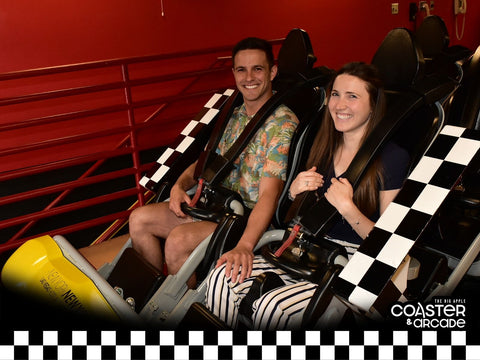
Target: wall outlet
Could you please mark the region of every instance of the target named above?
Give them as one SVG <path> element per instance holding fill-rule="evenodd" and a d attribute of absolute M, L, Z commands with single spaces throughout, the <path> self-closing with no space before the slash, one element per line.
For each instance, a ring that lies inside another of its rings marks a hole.
<path fill-rule="evenodd" d="M 399 4 L 397 3 L 392 3 L 391 6 L 391 14 L 398 14 L 399 10 Z"/>

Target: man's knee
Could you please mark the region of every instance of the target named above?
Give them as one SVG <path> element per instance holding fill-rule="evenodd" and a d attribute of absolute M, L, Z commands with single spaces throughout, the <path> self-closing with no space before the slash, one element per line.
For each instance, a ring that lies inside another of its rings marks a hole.
<path fill-rule="evenodd" d="M 133 234 L 145 231 L 150 225 L 154 221 L 161 222 L 163 218 L 167 215 L 168 207 L 168 203 L 164 203 L 160 204 L 154 204 L 142 206 L 133 210 L 129 217 L 129 224 L 130 234 Z"/>
<path fill-rule="evenodd" d="M 144 218 L 142 215 L 143 211 L 143 207 L 139 207 L 141 208 L 137 208 L 132 211 L 129 217 L 129 225 L 130 233 L 135 232 L 136 232 L 143 227 L 142 224 Z"/>

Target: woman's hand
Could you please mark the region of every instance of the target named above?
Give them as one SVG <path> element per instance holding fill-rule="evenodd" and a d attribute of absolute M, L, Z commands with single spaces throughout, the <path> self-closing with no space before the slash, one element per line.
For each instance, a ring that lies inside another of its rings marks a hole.
<path fill-rule="evenodd" d="M 176 183 L 172 188 L 170 193 L 169 208 L 176 216 L 183 218 L 187 216 L 181 209 L 181 204 L 184 202 L 188 204 L 192 201 L 184 189 Z"/>
<path fill-rule="evenodd" d="M 222 255 L 216 263 L 216 267 L 220 266 L 224 263 L 226 263 L 225 274 L 227 278 L 231 277 L 231 280 L 234 284 L 237 280 L 237 276 L 239 282 L 242 283 L 246 278 L 250 277 L 252 271 L 254 254 L 249 248 L 238 245 L 234 249 Z"/>
<path fill-rule="evenodd" d="M 326 190 L 325 197 L 329 203 L 335 207 L 339 213 L 343 216 L 350 210 L 355 206 L 353 199 L 353 189 L 349 181 L 345 178 L 332 178 L 330 187 Z"/>
<path fill-rule="evenodd" d="M 324 181 L 322 175 L 316 172 L 316 167 L 314 166 L 306 171 L 300 172 L 292 183 L 289 190 L 290 191 L 290 195 L 294 198 L 299 194 L 306 191 L 312 191 L 317 189 L 323 185 Z"/>

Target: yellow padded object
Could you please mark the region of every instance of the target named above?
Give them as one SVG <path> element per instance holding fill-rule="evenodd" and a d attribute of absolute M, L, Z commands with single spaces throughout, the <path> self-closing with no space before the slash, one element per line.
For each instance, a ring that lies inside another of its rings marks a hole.
<path fill-rule="evenodd" d="M 78 313 L 94 314 L 113 319 L 119 318 L 92 280 L 70 261 L 64 255 L 60 247 L 51 236 L 43 236 L 28 241 L 18 248 L 6 262 L 1 274 L 1 279 L 6 288 L 12 291 L 34 296 L 47 301 L 49 304 L 58 305 Z"/>

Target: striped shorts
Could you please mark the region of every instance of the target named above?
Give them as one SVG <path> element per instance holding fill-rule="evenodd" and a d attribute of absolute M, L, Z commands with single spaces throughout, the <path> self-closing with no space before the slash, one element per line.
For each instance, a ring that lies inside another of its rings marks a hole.
<path fill-rule="evenodd" d="M 278 274 L 286 285 L 268 292 L 254 302 L 252 320 L 254 329 L 264 330 L 299 329 L 301 325 L 304 311 L 316 289 L 317 285 L 307 281 L 294 279 L 282 270 L 275 267 L 260 256 L 255 256 L 253 263 L 252 276 L 241 283 L 233 283 L 230 278 L 225 278 L 225 264 L 210 273 L 207 284 L 206 302 L 208 309 L 224 321 L 229 327 L 236 328 L 238 321 L 238 309 L 242 300 L 248 292 L 256 276 L 265 272 L 270 271 Z"/>
<path fill-rule="evenodd" d="M 245 279 L 243 283 L 233 282 L 225 276 L 225 264 L 211 272 L 207 281 L 206 306 L 212 312 L 232 328 L 236 328 L 239 320 L 238 311 L 241 302 L 248 292 L 257 276 L 265 272 L 273 272 L 279 275 L 286 285 L 267 292 L 253 303 L 253 309 L 252 320 L 254 329 L 263 330 L 296 330 L 301 328 L 304 312 L 318 285 L 302 279 L 293 278 L 287 273 L 271 264 L 261 256 L 254 256 L 252 273 L 250 278 Z M 330 238 L 329 240 L 334 241 L 346 247 L 349 259 L 359 246 L 358 245 Z"/>

